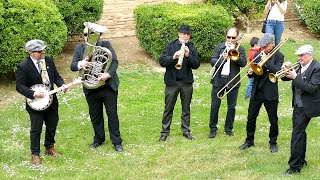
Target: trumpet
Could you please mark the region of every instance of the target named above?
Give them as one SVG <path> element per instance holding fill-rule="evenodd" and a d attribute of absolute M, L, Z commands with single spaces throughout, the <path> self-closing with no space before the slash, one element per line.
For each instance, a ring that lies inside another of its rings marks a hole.
<path fill-rule="evenodd" d="M 244 38 L 244 34 L 240 36 L 239 41 L 239 42 L 236 48 L 234 48 L 234 44 L 230 45 L 231 49 L 227 52 L 227 47 L 220 55 L 220 56 L 212 68 L 210 72 L 211 78 L 212 79 L 214 78 L 221 67 L 222 67 L 223 63 L 226 59 L 226 58 L 222 55 L 226 53 L 229 55 L 227 56 L 230 60 L 235 61 L 239 60 L 240 56 L 240 51 L 239 53 L 238 49 Z M 216 66 L 217 65 L 220 60 L 221 62 L 221 63 L 217 69 Z"/>
<path fill-rule="evenodd" d="M 284 39 L 286 40 L 281 41 L 268 55 L 264 63 L 259 65 L 257 64 L 254 65 L 254 61 L 259 57 L 263 55 L 261 54 L 264 52 L 261 52 L 249 63 L 237 74 L 217 93 L 217 97 L 222 100 L 227 94 L 231 92 L 247 75 L 251 75 L 253 72 L 257 74 L 258 75 L 260 75 L 255 72 L 259 67 L 260 69 L 259 73 L 260 72 L 264 72 L 262 71 L 262 67 L 267 61 L 267 60 L 271 58 L 276 52 L 288 39 Z M 237 82 L 231 87 L 227 90 L 227 89 L 231 82 L 235 80 L 246 68 L 250 68 L 249 69 L 245 76 L 244 76 Z"/>
<path fill-rule="evenodd" d="M 277 82 L 278 78 L 282 78 L 286 76 L 287 73 L 291 71 L 296 70 L 300 67 L 300 61 L 302 60 L 300 60 L 298 61 L 290 67 L 288 68 L 282 69 L 278 71 L 274 74 L 275 73 L 270 73 L 269 76 L 269 80 L 273 83 Z"/>
<path fill-rule="evenodd" d="M 185 42 L 182 42 L 182 43 L 179 56 L 177 64 L 176 63 L 175 68 L 179 70 L 180 69 L 182 68 L 183 59 L 184 57 L 185 49 L 186 45 L 185 47 Z"/>

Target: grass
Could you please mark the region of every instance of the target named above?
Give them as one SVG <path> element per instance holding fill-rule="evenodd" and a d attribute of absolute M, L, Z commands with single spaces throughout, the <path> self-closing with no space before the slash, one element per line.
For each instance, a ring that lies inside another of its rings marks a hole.
<path fill-rule="evenodd" d="M 123 138 L 124 152 L 116 154 L 109 139 L 108 130 L 106 144 L 96 149 L 91 149 L 87 146 L 93 141 L 93 131 L 81 85 L 77 85 L 65 94 L 58 94 L 60 105 L 59 111 L 60 117 L 56 138 L 56 149 L 63 154 L 63 158 L 51 158 L 43 155 L 44 150 L 41 146 L 42 167 L 33 167 L 30 162 L 29 139 L 29 117 L 24 108 L 24 99 L 21 95 L 13 98 L 13 103 L 0 110 L 0 159 L 0 179 L 33 179 L 37 178 L 46 179 L 287 179 L 283 176 L 290 155 L 291 119 L 292 110 L 291 105 L 291 91 L 290 82 L 279 82 L 280 101 L 278 113 L 279 117 L 279 135 L 278 139 L 279 153 L 271 154 L 268 147 L 269 122 L 264 108 L 261 109 L 257 122 L 255 141 L 256 146 L 243 151 L 239 150 L 239 146 L 244 142 L 246 135 L 246 119 L 249 100 L 244 100 L 245 89 L 248 79 L 243 80 L 239 93 L 236 116 L 234 127 L 235 137 L 229 137 L 223 134 L 224 119 L 226 115 L 226 100 L 223 100 L 220 110 L 219 124 L 220 128 L 215 139 L 207 139 L 209 131 L 208 125 L 211 99 L 211 86 L 209 79 L 210 64 L 202 64 L 199 69 L 194 71 L 195 78 L 194 89 L 191 111 L 191 124 L 192 134 L 197 139 L 190 141 L 183 137 L 180 130 L 180 117 L 181 111 L 180 100 L 177 101 L 169 138 L 165 143 L 158 142 L 161 129 L 161 121 L 164 105 L 164 94 L 163 73 L 157 72 L 147 65 L 139 64 L 127 64 L 119 66 L 118 73 L 121 82 L 118 102 L 121 133 Z M 320 179 L 319 171 L 320 167 L 319 144 L 319 118 L 314 118 L 310 123 L 307 130 L 308 137 L 307 148 L 307 154 L 308 166 L 302 169 L 302 174 L 291 178 L 296 179 Z M 320 44 L 316 41 L 304 42 L 297 42 L 290 40 L 280 49 L 285 55 L 285 61 L 297 61 L 293 53 L 302 44 L 311 43 L 316 51 L 315 57 L 319 57 Z M 67 72 L 68 78 L 79 74 Z M 243 45 L 248 49 L 248 43 Z"/>

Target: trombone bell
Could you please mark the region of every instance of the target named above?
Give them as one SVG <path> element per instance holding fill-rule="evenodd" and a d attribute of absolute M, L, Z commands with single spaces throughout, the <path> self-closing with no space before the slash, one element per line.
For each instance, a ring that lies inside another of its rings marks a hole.
<path fill-rule="evenodd" d="M 228 51 L 228 58 L 233 61 L 235 61 L 239 60 L 239 58 L 240 52 L 236 49 L 232 49 Z"/>
<path fill-rule="evenodd" d="M 251 66 L 252 69 L 254 73 L 258 75 L 262 75 L 263 73 L 263 69 L 259 64 L 255 63 L 254 62 Z"/>

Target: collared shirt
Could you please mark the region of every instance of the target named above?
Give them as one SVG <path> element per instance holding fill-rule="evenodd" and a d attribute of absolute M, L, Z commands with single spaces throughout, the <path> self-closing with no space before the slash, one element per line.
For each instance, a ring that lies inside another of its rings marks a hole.
<path fill-rule="evenodd" d="M 42 76 L 41 73 L 43 73 L 39 71 L 42 69 L 39 69 L 38 65 L 38 61 L 42 62 L 40 63 L 42 67 L 42 63 L 46 62 L 45 61 L 44 59 L 36 60 L 34 60 L 30 55 L 30 57 L 34 64 L 41 76 Z M 50 83 L 50 81 L 47 70 L 46 73 L 46 82 L 48 86 Z"/>
<path fill-rule="evenodd" d="M 38 65 L 39 60 L 40 61 L 42 64 L 42 60 L 44 59 L 38 60 L 35 60 L 31 57 L 30 57 L 33 62 L 39 73 L 41 73 L 39 68 Z"/>
<path fill-rule="evenodd" d="M 305 72 L 305 69 L 306 71 L 308 67 L 309 67 L 313 60 L 312 59 L 309 63 L 303 66 L 301 66 L 301 74 Z"/>
<path fill-rule="evenodd" d="M 267 20 L 273 20 L 284 21 L 284 14 L 281 13 L 277 4 L 273 4 L 275 5 L 270 5 L 271 7 L 271 9 L 268 17 Z M 280 2 L 280 6 L 286 13 L 287 7 L 287 2 L 286 0 L 284 1 L 281 3 Z"/>
<path fill-rule="evenodd" d="M 230 73 L 230 60 L 228 57 L 225 63 L 222 68 L 221 75 L 227 75 L 227 77 Z M 226 42 L 225 44 L 227 51 L 228 53 L 230 49 L 230 48 Z"/>

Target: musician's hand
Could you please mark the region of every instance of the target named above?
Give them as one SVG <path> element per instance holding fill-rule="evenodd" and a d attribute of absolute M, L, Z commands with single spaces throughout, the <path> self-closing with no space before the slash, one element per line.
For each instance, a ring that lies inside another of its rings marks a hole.
<path fill-rule="evenodd" d="M 34 93 L 34 97 L 37 98 L 42 98 L 46 95 L 45 94 L 44 92 L 36 91 Z"/>
<path fill-rule="evenodd" d="M 79 61 L 80 67 L 86 70 L 90 67 L 92 66 L 92 62 L 89 62 L 85 59 L 81 61 Z"/>
<path fill-rule="evenodd" d="M 64 93 L 67 92 L 68 88 L 64 83 L 61 87 L 61 88 Z"/>
<path fill-rule="evenodd" d="M 286 62 L 282 65 L 281 69 L 289 69 L 291 66 L 291 62 Z"/>
<path fill-rule="evenodd" d="M 253 69 L 250 67 L 248 70 L 248 75 L 252 75 L 253 73 Z"/>
<path fill-rule="evenodd" d="M 267 54 L 266 54 L 263 52 L 261 56 L 261 61 L 265 61 L 266 57 L 267 59 Z"/>
<path fill-rule="evenodd" d="M 229 53 L 224 53 L 222 54 L 225 60 L 227 60 L 228 54 Z"/>
<path fill-rule="evenodd" d="M 179 58 L 180 54 L 180 50 L 179 50 L 175 52 L 173 56 L 173 59 L 176 60 Z"/>
<path fill-rule="evenodd" d="M 296 75 L 296 71 L 293 70 L 293 71 L 288 72 L 286 75 L 287 78 L 292 79 L 292 80 L 296 78 L 297 74 Z"/>
<path fill-rule="evenodd" d="M 100 81 L 105 81 L 110 78 L 111 78 L 110 74 L 108 73 L 100 73 L 98 79 Z"/>
<path fill-rule="evenodd" d="M 189 53 L 190 53 L 188 46 L 185 46 L 185 54 L 184 52 L 185 57 L 189 57 Z"/>

